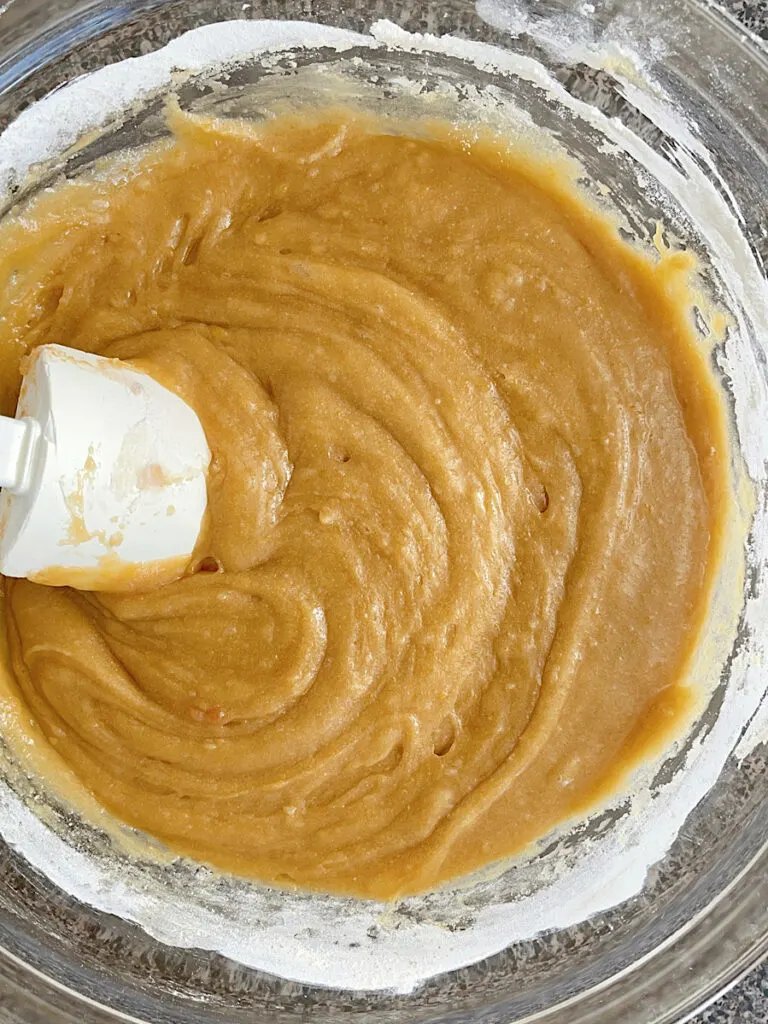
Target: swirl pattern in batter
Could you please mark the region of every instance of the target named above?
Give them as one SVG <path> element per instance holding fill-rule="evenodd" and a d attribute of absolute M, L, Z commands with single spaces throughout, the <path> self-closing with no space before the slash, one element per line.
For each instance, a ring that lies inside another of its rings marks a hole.
<path fill-rule="evenodd" d="M 272 882 L 381 898 L 416 891 L 508 855 L 591 803 L 678 721 L 690 703 L 685 673 L 702 625 L 716 567 L 727 492 L 725 425 L 717 388 L 680 305 L 687 258 L 670 256 L 652 266 L 552 174 L 507 153 L 497 141 L 463 141 L 446 130 L 414 137 L 347 111 L 276 118 L 249 130 L 181 119 L 173 142 L 43 195 L 2 229 L 0 272 L 8 283 L 0 328 L 0 369 L 5 413 L 13 408 L 22 351 L 53 341 L 134 361 L 179 392 L 199 413 L 213 453 L 208 524 L 188 574 L 148 593 L 85 593 L 7 579 L 5 611 L 17 705 L 81 784 L 119 817 L 203 861 Z"/>

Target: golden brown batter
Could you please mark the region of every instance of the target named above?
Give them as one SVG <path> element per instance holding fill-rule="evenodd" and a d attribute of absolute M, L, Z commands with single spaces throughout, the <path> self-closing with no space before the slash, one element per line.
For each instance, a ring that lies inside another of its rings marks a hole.
<path fill-rule="evenodd" d="M 269 881 L 386 897 L 423 888 L 512 852 L 595 799 L 668 730 L 690 703 L 682 680 L 703 619 L 719 551 L 719 528 L 727 499 L 724 422 L 714 382 L 680 308 L 688 258 L 668 256 L 654 268 L 542 167 L 516 160 L 491 141 L 469 143 L 444 132 L 418 140 L 348 113 L 276 119 L 256 131 L 181 121 L 175 141 L 100 179 L 71 183 L 43 196 L 0 234 L 2 412 L 14 409 L 21 353 L 44 341 L 138 361 L 185 397 L 201 416 L 213 453 L 209 522 L 194 573 L 150 593 L 92 594 L 5 580 L 8 639 L 21 701 L 64 763 L 116 815 L 200 859 Z"/>

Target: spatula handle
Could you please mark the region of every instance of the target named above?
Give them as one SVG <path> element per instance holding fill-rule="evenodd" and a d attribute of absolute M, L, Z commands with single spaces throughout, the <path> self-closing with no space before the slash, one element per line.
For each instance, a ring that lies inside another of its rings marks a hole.
<path fill-rule="evenodd" d="M 36 420 L 26 417 L 17 419 L 0 415 L 0 487 L 9 489 L 15 493 L 24 493 L 30 485 L 35 456 L 41 434 L 40 424 Z"/>

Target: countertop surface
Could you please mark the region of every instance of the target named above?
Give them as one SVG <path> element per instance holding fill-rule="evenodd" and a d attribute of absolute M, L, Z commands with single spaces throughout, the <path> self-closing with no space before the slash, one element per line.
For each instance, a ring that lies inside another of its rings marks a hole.
<path fill-rule="evenodd" d="M 693 1018 L 692 1024 L 768 1024 L 768 961 L 766 961 L 739 984 L 705 1011 Z M 768 0 L 722 0 L 722 6 L 737 17 L 739 21 L 762 38 L 768 46 Z"/>

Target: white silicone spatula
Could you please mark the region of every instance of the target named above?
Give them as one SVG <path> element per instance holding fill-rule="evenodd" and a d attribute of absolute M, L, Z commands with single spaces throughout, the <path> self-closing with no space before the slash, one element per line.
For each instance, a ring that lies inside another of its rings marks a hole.
<path fill-rule="evenodd" d="M 122 362 L 54 345 L 43 345 L 30 354 L 14 419 L 0 416 L 0 573 L 89 590 L 127 590 L 141 581 L 160 583 L 179 574 L 193 553 L 207 505 L 206 476 L 211 454 L 197 414 L 179 397 L 142 372 Z"/>

